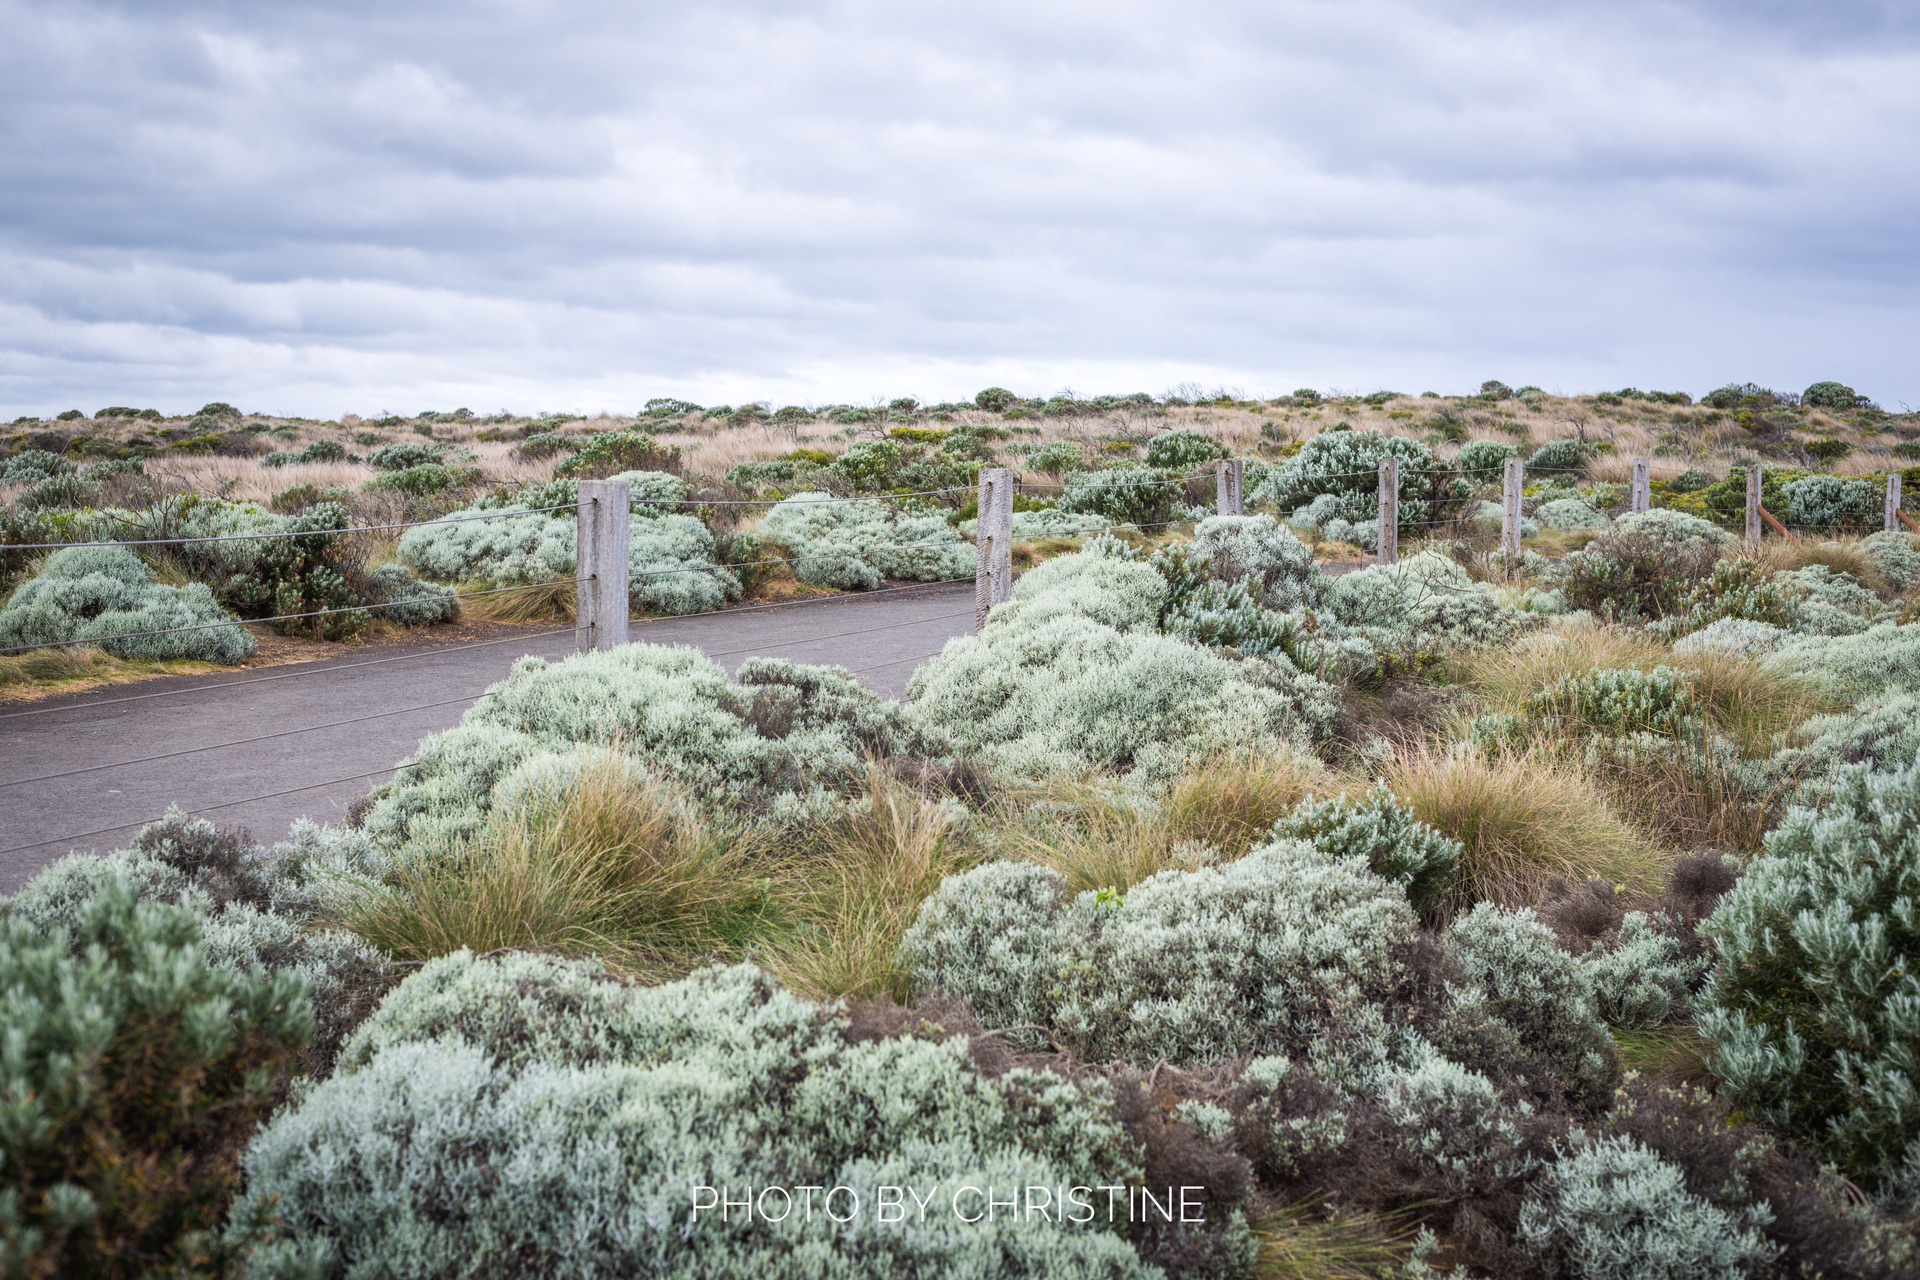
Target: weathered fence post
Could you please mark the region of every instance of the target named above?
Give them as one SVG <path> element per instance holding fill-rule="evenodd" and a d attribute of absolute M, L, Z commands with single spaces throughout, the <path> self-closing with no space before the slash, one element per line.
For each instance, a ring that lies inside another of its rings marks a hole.
<path fill-rule="evenodd" d="M 576 648 L 581 652 L 611 649 L 627 642 L 629 602 L 629 486 L 628 482 L 580 481 L 578 488 L 576 599 Z"/>
<path fill-rule="evenodd" d="M 1399 459 L 1390 455 L 1379 462 L 1379 502 L 1380 516 L 1377 559 L 1379 564 L 1392 564 L 1397 562 L 1398 523 L 1398 487 Z"/>
<path fill-rule="evenodd" d="M 979 481 L 978 517 L 976 536 L 976 632 L 980 629 L 992 607 L 1009 599 L 1011 594 L 1011 532 L 1014 482 L 1011 470 L 1003 468 L 981 470 Z"/>
<path fill-rule="evenodd" d="M 1631 494 L 1631 508 L 1633 512 L 1643 512 L 1650 509 L 1650 457 L 1634 458 Z"/>
<path fill-rule="evenodd" d="M 1244 514 L 1243 495 L 1243 484 L 1244 462 L 1240 459 L 1226 459 L 1221 462 L 1217 474 L 1217 514 L 1239 516 Z"/>
<path fill-rule="evenodd" d="M 1750 546 L 1759 547 L 1762 537 L 1761 509 L 1763 468 L 1756 463 L 1747 468 L 1746 505 L 1746 539 Z"/>
<path fill-rule="evenodd" d="M 1887 480 L 1884 507 L 1884 530 L 1890 532 L 1898 530 L 1902 498 L 1902 475 L 1897 471 L 1889 474 Z"/>
<path fill-rule="evenodd" d="M 1504 465 L 1501 549 L 1506 555 L 1518 556 L 1521 550 L 1522 498 L 1524 467 L 1524 461 L 1517 456 L 1507 458 Z"/>

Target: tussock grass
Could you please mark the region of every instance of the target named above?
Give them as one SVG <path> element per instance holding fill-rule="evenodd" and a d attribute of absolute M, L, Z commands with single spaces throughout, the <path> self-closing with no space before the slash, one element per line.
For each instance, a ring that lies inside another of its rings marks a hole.
<path fill-rule="evenodd" d="M 1256 756 L 1238 754 L 1213 757 L 1186 771 L 1169 792 L 1161 813 L 1169 837 L 1173 842 L 1203 841 L 1228 854 L 1238 854 L 1262 842 L 1277 820 L 1309 795 L 1331 789 L 1329 774 L 1317 760 L 1301 755 Z"/>
<path fill-rule="evenodd" d="M 231 669 L 219 664 L 188 660 L 123 660 L 97 648 L 76 646 L 44 649 L 10 655 L 0 655 L 0 694 L 11 696 L 56 692 L 69 688 L 95 686 L 165 674 L 182 674 Z"/>
<path fill-rule="evenodd" d="M 1322 1218 L 1307 1205 L 1291 1205 L 1272 1211 L 1253 1222 L 1252 1228 L 1258 1251 L 1253 1274 L 1260 1280 L 1363 1280 L 1392 1272 L 1408 1259 L 1418 1235 L 1415 1226 L 1402 1215 L 1354 1213 Z"/>
<path fill-rule="evenodd" d="M 1539 903 L 1555 878 L 1577 883 L 1594 876 L 1638 894 L 1656 894 L 1666 878 L 1666 859 L 1644 830 L 1624 817 L 1578 765 L 1545 753 L 1503 754 L 1459 748 L 1449 751 L 1416 748 L 1395 756 L 1385 772 L 1385 782 L 1423 821 L 1460 843 L 1463 850 L 1456 891 L 1464 903 L 1485 900 L 1516 907 Z"/>
<path fill-rule="evenodd" d="M 337 907 L 340 922 L 397 960 L 424 960 L 466 947 L 480 953 L 504 947 L 547 948 L 568 954 L 595 954 L 618 970 L 655 980 L 682 974 L 711 955 L 737 953 L 741 937 L 767 909 L 765 883 L 753 874 L 753 847 L 737 833 L 709 826 L 683 795 L 647 776 L 629 759 L 612 750 L 564 786 L 494 815 L 485 830 L 459 856 L 420 862 L 388 886 L 356 886 Z"/>
<path fill-rule="evenodd" d="M 1835 572 L 1851 575 L 1886 598 L 1898 594 L 1873 565 L 1856 540 L 1800 540 L 1782 539 L 1763 543 L 1753 556 L 1767 573 L 1792 570 L 1812 565 L 1824 565 Z"/>
<path fill-rule="evenodd" d="M 572 623 L 576 616 L 577 590 L 575 582 L 569 581 L 534 585 L 465 597 L 460 602 L 463 615 L 469 619 L 518 624 L 547 623 Z M 463 592 L 489 590 L 490 583 L 464 583 L 456 589 Z"/>
<path fill-rule="evenodd" d="M 899 942 L 923 903 L 945 877 L 959 873 L 978 861 L 964 809 L 951 800 L 932 800 L 873 765 L 869 773 L 867 806 L 821 824 L 788 866 L 791 927 L 771 943 L 761 961 L 791 989 L 816 999 L 888 996 L 903 1001 L 911 995 L 910 984 L 898 965 Z"/>
<path fill-rule="evenodd" d="M 1813 715 L 1843 709 L 1845 701 L 1809 682 L 1752 660 L 1721 653 L 1710 652 L 1669 658 L 1669 665 L 1690 674 L 1695 693 L 1703 700 L 1711 726 L 1734 741 L 1749 756 L 1767 755 L 1779 747 L 1782 738 Z"/>

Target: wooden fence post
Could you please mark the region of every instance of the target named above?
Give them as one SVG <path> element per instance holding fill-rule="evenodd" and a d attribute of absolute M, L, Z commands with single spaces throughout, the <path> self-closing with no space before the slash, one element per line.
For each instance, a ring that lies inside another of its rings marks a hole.
<path fill-rule="evenodd" d="M 1504 465 L 1501 549 L 1506 555 L 1517 556 L 1521 553 L 1522 520 L 1523 516 L 1522 500 L 1524 461 L 1517 456 L 1507 458 Z"/>
<path fill-rule="evenodd" d="M 1217 514 L 1239 516 L 1244 514 L 1243 495 L 1243 484 L 1244 462 L 1240 459 L 1226 459 L 1221 462 L 1217 474 Z"/>
<path fill-rule="evenodd" d="M 1760 546 L 1762 535 L 1761 510 L 1762 482 L 1763 468 L 1756 463 L 1747 468 L 1746 505 L 1746 537 L 1749 545 L 1755 547 Z"/>
<path fill-rule="evenodd" d="M 628 642 L 630 486 L 627 482 L 583 481 L 579 482 L 576 569 L 576 647 L 579 652 L 608 650 Z"/>
<path fill-rule="evenodd" d="M 1398 522 L 1398 495 L 1399 461 L 1398 457 L 1388 456 L 1379 462 L 1379 507 L 1380 511 L 1377 561 L 1381 564 L 1393 564 L 1397 562 Z"/>
<path fill-rule="evenodd" d="M 1890 532 L 1898 530 L 1902 498 L 1902 475 L 1896 471 L 1889 474 L 1887 479 L 1884 506 L 1884 530 Z"/>
<path fill-rule="evenodd" d="M 1650 457 L 1634 458 L 1631 495 L 1631 508 L 1633 512 L 1643 512 L 1650 509 Z"/>
<path fill-rule="evenodd" d="M 994 467 L 980 472 L 976 545 L 976 632 L 984 625 L 989 609 L 1011 597 L 1011 532 L 1014 483 L 1012 470 Z"/>

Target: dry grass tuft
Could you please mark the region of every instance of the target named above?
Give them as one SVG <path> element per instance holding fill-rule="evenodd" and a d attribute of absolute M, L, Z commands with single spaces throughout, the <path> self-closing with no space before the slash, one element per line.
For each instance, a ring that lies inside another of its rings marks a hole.
<path fill-rule="evenodd" d="M 923 903 L 945 877 L 964 871 L 978 859 L 967 837 L 965 811 L 952 801 L 933 801 L 877 765 L 869 768 L 868 807 L 823 823 L 788 869 L 794 877 L 791 930 L 771 945 L 763 961 L 790 989 L 816 999 L 889 997 L 902 1001 L 910 997 L 910 984 L 898 965 L 899 942 Z"/>
<path fill-rule="evenodd" d="M 1623 817 L 1576 764 L 1541 753 L 1510 756 L 1461 748 L 1450 751 L 1412 750 L 1397 756 L 1386 771 L 1385 782 L 1422 820 L 1460 843 L 1463 849 L 1457 892 L 1465 902 L 1488 900 L 1507 906 L 1529 906 L 1541 901 L 1554 879 L 1577 883 L 1596 877 L 1639 894 L 1657 894 L 1666 877 L 1666 859 L 1644 831 Z"/>
<path fill-rule="evenodd" d="M 1262 842 L 1276 821 L 1309 795 L 1332 788 L 1328 773 L 1317 760 L 1298 754 L 1265 757 L 1237 754 L 1214 757 L 1190 769 L 1175 783 L 1162 807 L 1162 819 L 1171 842 L 1203 841 L 1228 854 L 1238 854 Z"/>
<path fill-rule="evenodd" d="M 231 669 L 215 663 L 185 660 L 123 660 L 94 647 L 75 647 L 42 649 L 14 655 L 0 655 L 0 697 L 24 697 L 130 681 L 156 675 L 197 673 Z"/>
<path fill-rule="evenodd" d="M 484 594 L 466 596 L 460 601 L 462 613 L 467 619 L 516 624 L 551 623 L 572 623 L 576 617 L 577 586 L 573 580 L 492 591 L 485 583 L 460 584 L 458 591 L 488 591 Z"/>
<path fill-rule="evenodd" d="M 1363 1280 L 1393 1272 L 1408 1259 L 1418 1235 L 1411 1221 L 1398 1215 L 1354 1213 L 1322 1218 L 1307 1205 L 1291 1205 L 1270 1212 L 1252 1223 L 1258 1250 L 1254 1273 L 1258 1280 Z"/>
<path fill-rule="evenodd" d="M 356 886 L 337 910 L 342 923 L 396 960 L 424 960 L 466 947 L 480 953 L 503 947 L 549 948 L 567 954 L 595 954 L 616 969 L 655 981 L 684 973 L 711 955 L 736 952 L 738 935 L 765 910 L 765 887 L 751 875 L 752 851 L 735 833 L 709 827 L 683 795 L 645 775 L 634 761 L 609 749 L 593 765 L 552 792 L 535 795 L 520 807 L 495 813 L 485 830 L 460 856 L 424 862 L 401 875 L 396 886 Z"/>
<path fill-rule="evenodd" d="M 1793 570 L 1811 565 L 1823 565 L 1838 573 L 1851 575 L 1888 599 L 1897 593 L 1873 565 L 1856 541 L 1830 540 L 1815 541 L 1782 539 L 1763 543 L 1754 556 L 1767 573 Z"/>

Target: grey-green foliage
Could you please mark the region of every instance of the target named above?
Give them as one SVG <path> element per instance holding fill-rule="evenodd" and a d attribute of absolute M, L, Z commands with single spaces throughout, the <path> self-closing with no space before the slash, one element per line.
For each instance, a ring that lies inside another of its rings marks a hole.
<path fill-rule="evenodd" d="M 1331 703 L 1326 687 L 1282 658 L 1238 662 L 1158 633 L 1158 617 L 1168 595 L 1167 583 L 1152 566 L 1124 558 L 1098 540 L 1079 554 L 1053 559 L 1022 577 L 1010 602 L 996 609 L 978 635 L 957 638 L 913 677 L 907 697 L 918 717 L 1006 773 L 1030 779 L 1103 768 L 1135 771 L 1142 780 L 1165 780 L 1187 760 L 1227 748 L 1269 749 L 1306 741 L 1330 723 Z"/>
<path fill-rule="evenodd" d="M 27 484 L 70 473 L 75 469 L 66 458 L 46 450 L 26 449 L 0 463 L 0 485 L 14 485 Z"/>
<path fill-rule="evenodd" d="M 1466 1000 L 1516 1032 L 1524 1049 L 1549 1065 L 1555 1077 L 1576 1083 L 1591 1099 L 1604 1098 L 1619 1073 L 1618 1057 L 1580 962 L 1559 948 L 1552 933 L 1529 909 L 1509 910 L 1484 901 L 1448 928 L 1449 949 L 1467 984 L 1462 993 Z"/>
<path fill-rule="evenodd" d="M 1535 1256 L 1547 1276 L 1571 1280 L 1744 1280 L 1757 1274 L 1779 1254 L 1758 1229 L 1772 1220 L 1765 1207 L 1737 1216 L 1689 1192 L 1682 1171 L 1630 1137 L 1589 1138 L 1576 1132 L 1571 1148 L 1549 1165 L 1521 1208 L 1519 1240 Z"/>
<path fill-rule="evenodd" d="M 1435 550 L 1425 550 L 1391 565 L 1375 565 L 1332 579 L 1325 593 L 1325 608 L 1342 626 L 1366 629 L 1381 636 L 1433 649 L 1509 641 L 1530 623 L 1528 618 L 1498 602 L 1490 591 L 1470 578 L 1463 566 Z"/>
<path fill-rule="evenodd" d="M 1157 468 L 1125 463 L 1100 470 L 1069 473 L 1058 501 L 1059 510 L 1098 515 L 1113 521 L 1152 526 L 1177 519 L 1184 506 L 1184 484 L 1179 477 Z"/>
<path fill-rule="evenodd" d="M 1845 1172 L 1896 1203 L 1920 1204 L 1920 978 L 1913 961 L 1920 953 L 1920 766 L 1880 774 L 1862 765 L 1842 772 L 1827 810 L 1796 808 L 1765 839 L 1765 850 L 1702 926 L 1718 962 L 1698 1005 L 1697 1025 L 1715 1047 L 1707 1062 L 1729 1097 L 1816 1149 Z"/>
<path fill-rule="evenodd" d="M 1860 548 L 1874 568 L 1896 589 L 1904 591 L 1920 585 L 1920 548 L 1916 548 L 1914 535 L 1903 531 L 1883 531 L 1861 540 Z"/>
<path fill-rule="evenodd" d="M 541 511 L 546 506 L 567 506 L 576 501 L 577 481 L 557 481 L 529 492 L 505 507 L 478 506 L 453 512 L 448 522 L 411 527 L 401 537 L 396 553 L 401 564 L 426 577 L 443 581 L 485 580 L 502 586 L 569 579 L 576 573 L 578 521 L 573 510 Z M 717 562 L 715 538 L 697 518 L 674 513 L 673 504 L 685 496 L 685 483 L 665 472 L 636 471 L 611 477 L 629 484 L 629 596 L 636 605 L 675 615 L 709 611 L 742 594 L 738 577 Z"/>
<path fill-rule="evenodd" d="M 1188 428 L 1164 433 L 1147 442 L 1146 459 L 1149 466 L 1173 470 L 1190 470 L 1201 465 L 1227 456 L 1228 451 L 1215 437 Z"/>
<path fill-rule="evenodd" d="M 1659 929 L 1645 912 L 1633 911 L 1624 916 L 1617 939 L 1609 946 L 1596 944 L 1581 961 L 1601 1015 L 1611 1026 L 1647 1029 L 1663 1026 L 1686 1012 L 1689 991 L 1709 967 L 1704 957 L 1690 956 L 1677 938 Z"/>
<path fill-rule="evenodd" d="M 1215 516 L 1199 523 L 1188 553 L 1204 561 L 1206 576 L 1223 583 L 1244 585 L 1263 607 L 1281 612 L 1318 605 L 1328 583 L 1310 548 L 1268 515 L 1248 516 Z"/>
<path fill-rule="evenodd" d="M 1548 442 L 1540 446 L 1528 458 L 1526 464 L 1528 472 L 1548 479 L 1558 473 L 1561 477 L 1570 478 L 1584 472 L 1589 456 L 1588 447 L 1579 440 L 1568 438 Z"/>
<path fill-rule="evenodd" d="M 794 555 L 794 573 L 804 582 L 847 589 L 874 589 L 886 580 L 937 581 L 964 578 L 975 573 L 975 553 L 941 517 L 907 515 L 885 502 L 843 502 L 824 493 L 806 492 L 784 499 L 770 510 L 756 530 L 760 537 L 786 546 Z"/>
<path fill-rule="evenodd" d="M 1769 666 L 1806 678 L 1830 692 L 1853 699 L 1899 693 L 1920 693 L 1920 624 L 1881 623 L 1856 634 L 1788 636 L 1763 659 Z"/>
<path fill-rule="evenodd" d="M 1085 469 L 1084 455 L 1080 446 L 1074 441 L 1062 439 L 1050 442 L 1034 449 L 1027 457 L 1027 466 L 1032 470 L 1044 473 L 1059 474 Z"/>
<path fill-rule="evenodd" d="M 1399 459 L 1399 495 L 1402 526 L 1439 514 L 1427 500 L 1437 486 L 1445 498 L 1470 496 L 1470 487 L 1462 481 L 1439 482 L 1430 474 L 1441 465 L 1430 449 L 1417 441 L 1371 431 L 1325 430 L 1306 441 L 1298 453 L 1272 469 L 1249 500 L 1270 503 L 1283 512 L 1295 512 L 1323 494 L 1335 498 L 1338 516 L 1354 523 L 1378 520 L 1378 467 L 1389 456 Z"/>
<path fill-rule="evenodd" d="M 453 620 L 459 613 L 459 599 L 452 588 L 419 580 L 402 565 L 392 564 L 374 570 L 369 576 L 369 602 L 383 606 L 377 610 L 377 616 L 395 625 L 406 626 L 424 626 Z"/>
<path fill-rule="evenodd" d="M 1142 1170 L 1105 1091 L 1022 1070 L 989 1080 L 972 1067 L 962 1040 L 891 1039 L 849 1043 L 842 1014 L 790 996 L 753 968 L 712 969 L 660 988 L 614 988 L 589 962 L 529 957 L 508 966 L 459 954 L 435 961 L 399 989 L 371 1025 L 351 1065 L 262 1130 L 245 1159 L 250 1195 L 274 1198 L 282 1236 L 253 1260 L 257 1278 L 313 1274 L 300 1264 L 319 1259 L 318 1274 L 410 1277 L 675 1277 L 762 1280 L 822 1276 L 1086 1277 L 1106 1280 L 1157 1275 L 1105 1224 L 962 1223 L 949 1204 L 959 1186 L 1129 1184 Z M 780 1224 L 692 1211 L 694 1186 L 728 1187 L 736 1200 L 750 1187 L 851 1187 L 860 1196 L 861 1216 L 844 1226 L 825 1217 L 820 1200 Z M 883 1185 L 937 1189 L 939 1211 L 878 1222 L 875 1193 Z"/>
<path fill-rule="evenodd" d="M 1417 911 L 1430 918 L 1444 909 L 1462 852 L 1460 845 L 1424 823 L 1382 783 L 1356 801 L 1344 795 L 1327 798 L 1308 797 L 1277 822 L 1274 836 L 1303 839 L 1331 857 L 1360 859 L 1376 873 L 1403 888 Z"/>
<path fill-rule="evenodd" d="M 1492 440 L 1478 439 L 1469 441 L 1461 446 L 1453 462 L 1454 469 L 1472 473 L 1472 477 L 1477 483 L 1485 484 L 1500 480 L 1506 459 L 1517 456 L 1518 450 L 1514 446 Z"/>
<path fill-rule="evenodd" d="M 1357 862 L 1331 860 L 1305 843 L 1274 842 L 1221 867 L 1160 873 L 1119 894 L 1087 892 L 1068 899 L 1055 872 L 987 866 L 949 880 L 928 900 L 903 943 L 903 959 L 918 984 L 982 1002 L 994 1018 L 1044 1026 L 1075 1053 L 1091 1059 L 1202 1064 L 1245 1053 L 1299 1052 L 1357 1008 L 1384 1000 L 1401 975 L 1395 949 L 1412 938 L 1416 925 L 1402 894 Z"/>
<path fill-rule="evenodd" d="M 17 589 L 0 610 L 0 648 L 84 641 L 118 657 L 130 659 L 184 659 L 236 663 L 256 653 L 255 640 L 216 603 L 209 588 L 201 582 L 174 588 L 153 583 L 139 558 L 122 546 L 73 546 L 53 553 L 37 576 Z M 165 631 L 171 634 L 132 634 Z"/>
<path fill-rule="evenodd" d="M 1810 475 L 1791 481 L 1784 488 L 1787 499 L 1785 517 L 1787 523 L 1794 526 L 1832 529 L 1858 526 L 1878 514 L 1878 498 L 1873 485 L 1865 481 L 1826 475 Z"/>
<path fill-rule="evenodd" d="M 1534 515 L 1540 524 L 1548 528 L 1566 531 L 1599 530 L 1607 528 L 1611 522 L 1605 514 L 1596 510 L 1584 500 L 1576 498 L 1558 498 L 1541 504 Z"/>
<path fill-rule="evenodd" d="M 474 833 L 491 807 L 495 790 L 518 773 L 550 767 L 555 753 L 616 744 L 659 777 L 684 784 L 718 804 L 769 805 L 829 788 L 846 788 L 864 775 L 863 755 L 926 756 L 938 745 L 913 726 L 897 705 L 884 701 L 844 671 L 760 658 L 743 663 L 735 679 L 695 648 L 634 644 L 553 663 L 538 657 L 521 658 L 507 679 L 489 688 L 452 729 L 426 737 L 392 782 L 379 790 L 363 827 L 391 847 L 411 841 L 434 844 Z"/>
<path fill-rule="evenodd" d="M 1796 605 L 1793 629 L 1804 634 L 1841 635 L 1864 631 L 1873 623 L 1887 619 L 1893 611 L 1872 591 L 1850 576 L 1823 564 L 1813 564 L 1773 574 L 1772 583 L 1784 597 Z"/>

